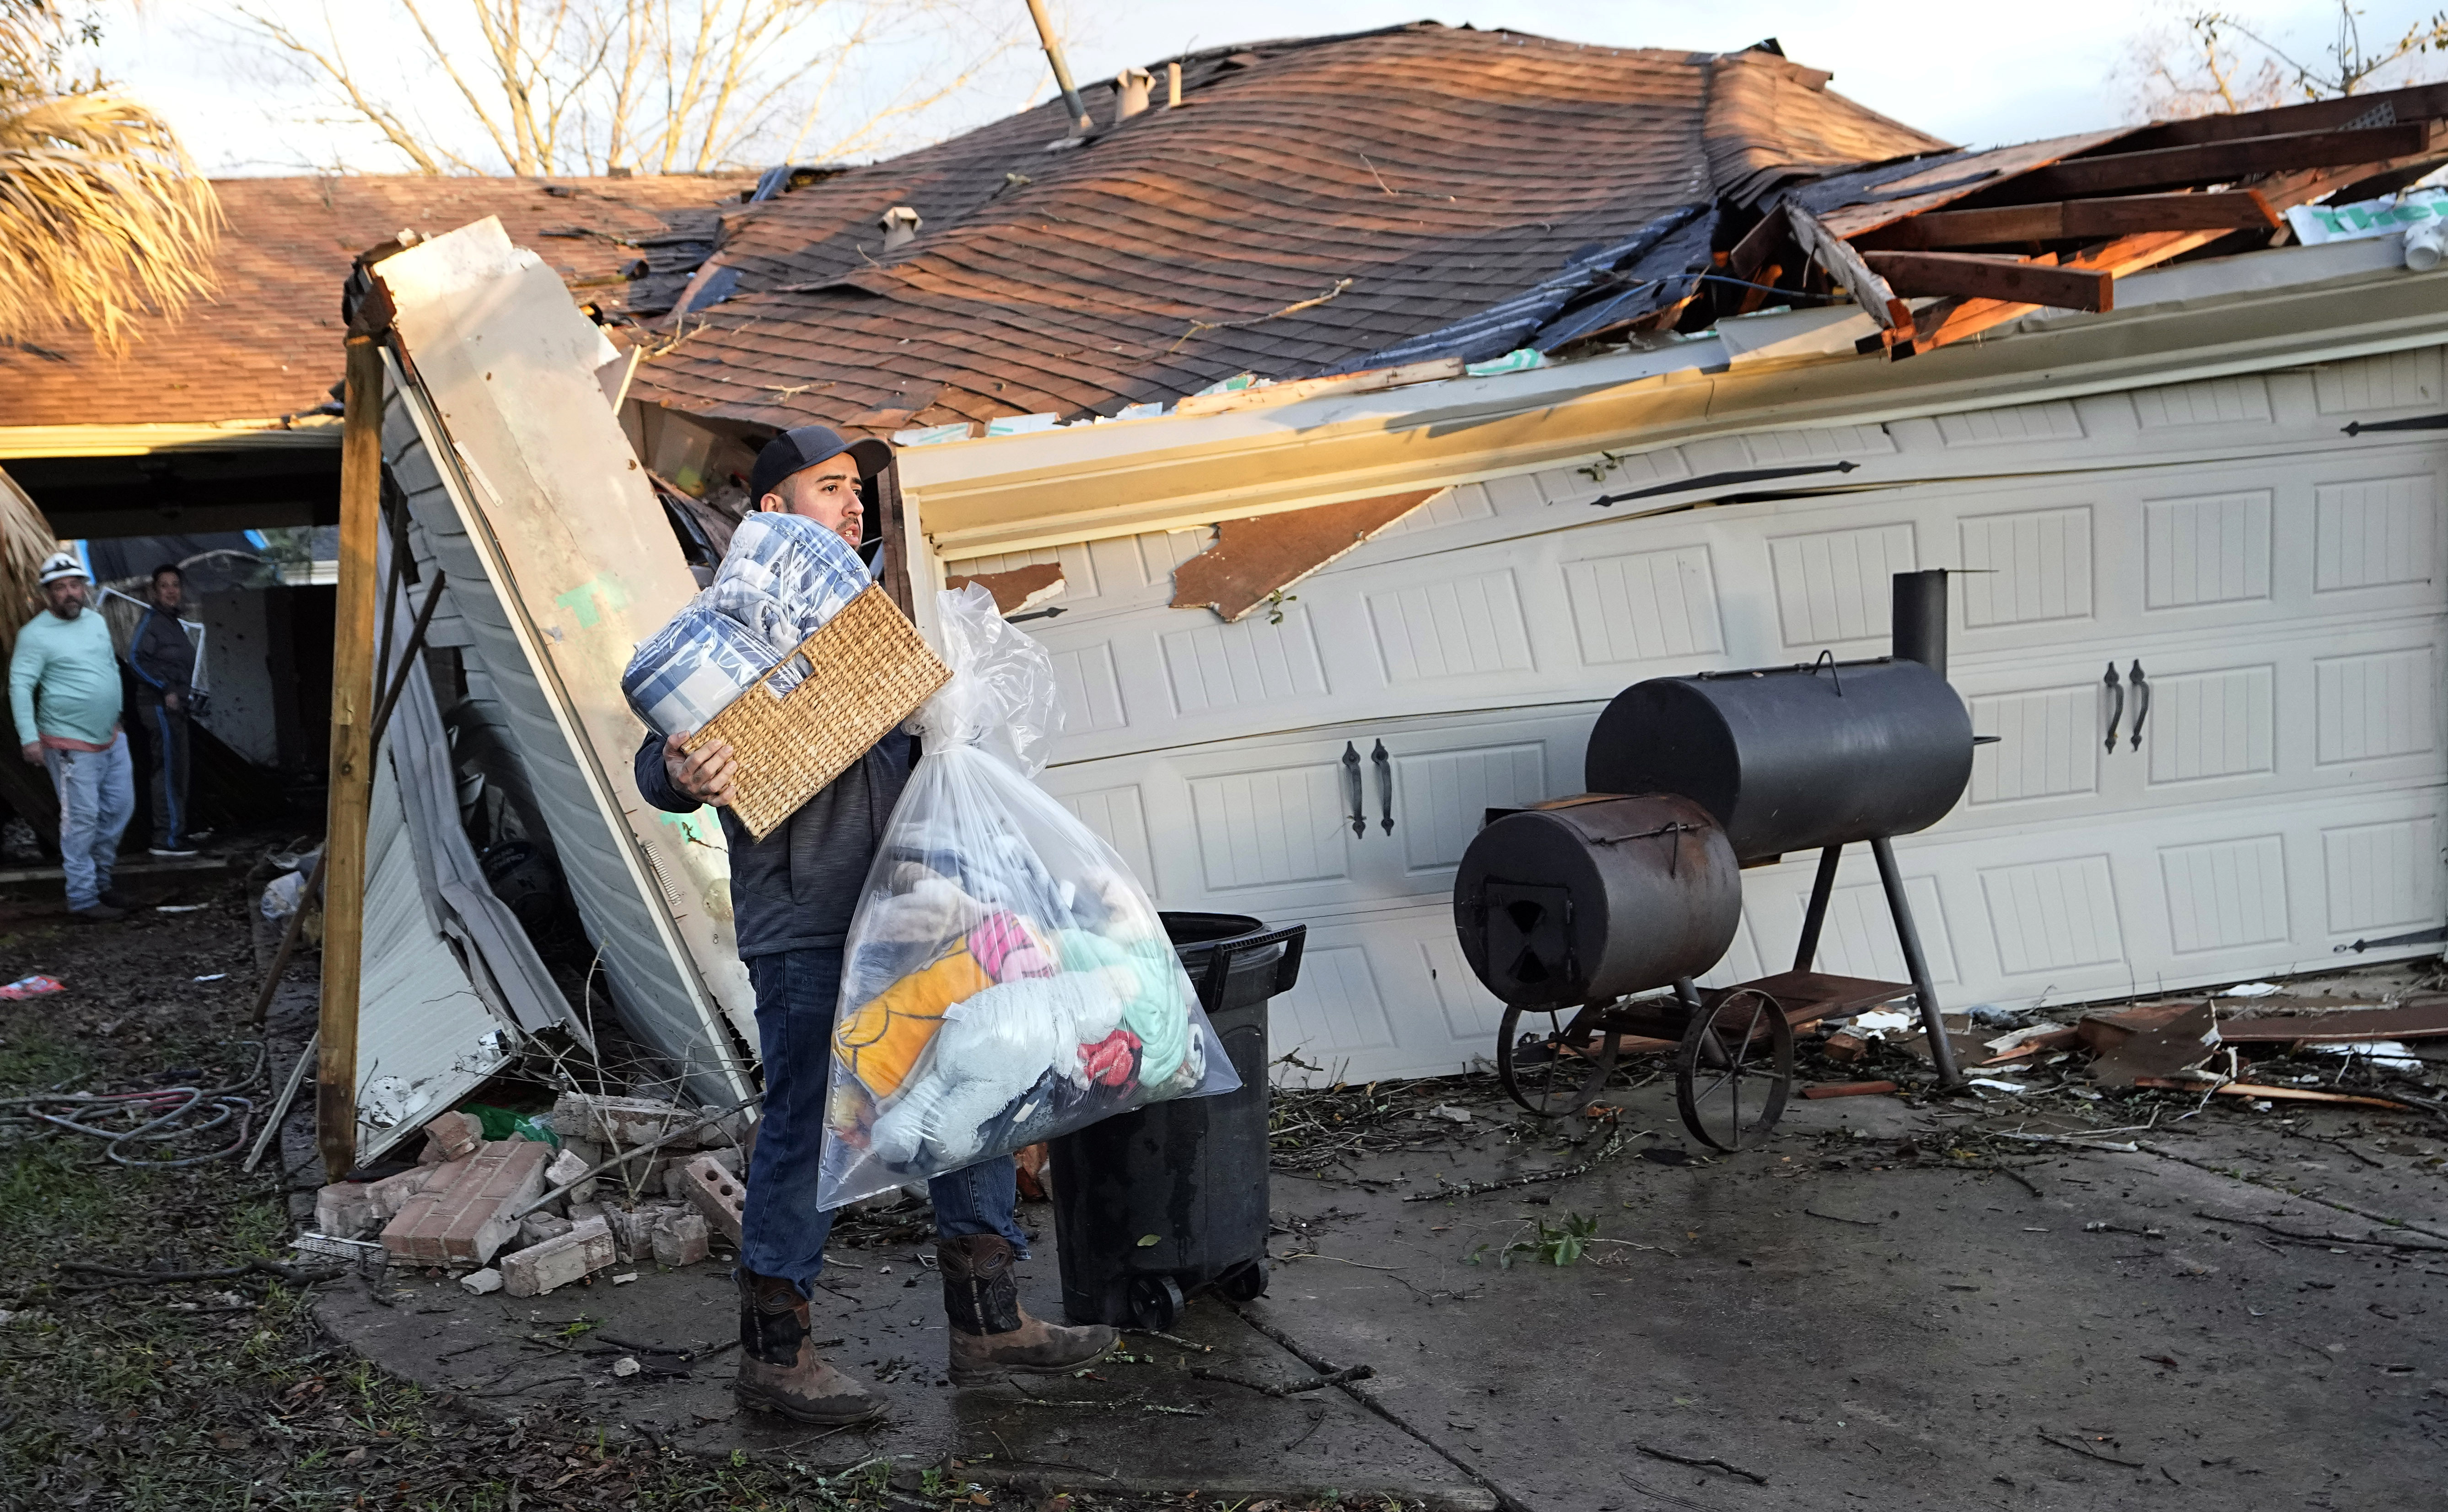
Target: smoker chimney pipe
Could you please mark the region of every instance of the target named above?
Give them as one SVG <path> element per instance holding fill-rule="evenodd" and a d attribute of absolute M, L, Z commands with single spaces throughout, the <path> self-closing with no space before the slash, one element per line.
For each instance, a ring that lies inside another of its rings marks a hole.
<path fill-rule="evenodd" d="M 1944 677 L 1947 671 L 1948 612 L 1947 571 L 1941 568 L 1892 575 L 1891 653 L 1896 659 L 1921 662 Z"/>
<path fill-rule="evenodd" d="M 1042 0 L 1027 0 L 1028 8 L 1076 133 L 1087 131 L 1092 123 L 1069 74 L 1063 55 Z"/>

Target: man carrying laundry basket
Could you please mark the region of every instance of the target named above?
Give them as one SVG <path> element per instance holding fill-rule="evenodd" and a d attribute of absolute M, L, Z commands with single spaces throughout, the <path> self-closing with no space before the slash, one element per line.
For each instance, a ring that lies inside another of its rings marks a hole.
<path fill-rule="evenodd" d="M 729 842 L 736 940 L 754 987 L 766 1095 L 747 1186 L 739 1271 L 742 1358 L 736 1390 L 743 1406 L 821 1425 L 869 1421 L 883 1409 L 869 1390 L 819 1358 L 811 1343 L 810 1298 L 832 1216 L 815 1206 L 832 1032 L 847 932 L 883 831 L 911 770 L 911 739 L 894 729 L 759 841 L 730 811 L 734 767 L 731 747 L 716 740 L 692 754 L 681 749 L 688 731 L 646 738 L 635 757 L 636 783 L 645 800 L 669 812 L 717 806 Z M 1014 1162 L 1002 1155 L 929 1181 L 949 1329 L 949 1373 L 956 1386 L 1073 1370 L 1113 1348 L 1113 1329 L 1056 1326 L 1031 1317 L 1018 1306 L 1015 1262 L 1025 1255 L 1025 1236 L 1016 1221 Z M 860 485 L 890 463 L 890 446 L 874 438 L 851 442 L 813 425 L 784 432 L 758 454 L 749 483 L 754 507 L 814 520 L 857 548 L 865 520 Z"/>

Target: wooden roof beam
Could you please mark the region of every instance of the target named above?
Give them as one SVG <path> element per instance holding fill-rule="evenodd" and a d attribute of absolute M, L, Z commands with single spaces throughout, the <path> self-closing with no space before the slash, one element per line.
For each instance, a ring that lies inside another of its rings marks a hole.
<path fill-rule="evenodd" d="M 1953 296 L 2005 301 L 2097 312 L 2112 310 L 2113 274 L 2107 270 L 2056 267 L 2039 261 L 1946 252 L 1866 252 L 1863 260 L 1900 294 Z"/>
<path fill-rule="evenodd" d="M 2101 239 L 2146 232 L 2276 228 L 2282 219 L 2260 193 L 2251 190 L 2221 193 L 2180 193 L 2048 202 L 1974 210 L 1926 212 L 1859 236 L 1852 243 L 1860 250 L 1903 250 L 1953 248 L 2072 239 Z"/>
<path fill-rule="evenodd" d="M 1883 344 L 1892 348 L 1900 342 L 1909 352 L 1915 331 L 1913 312 L 1883 279 L 1867 266 L 1852 246 L 1831 233 L 1817 217 L 1798 203 L 1788 199 L 1784 207 L 1798 244 L 1836 278 L 1881 329 Z"/>
<path fill-rule="evenodd" d="M 2064 198 L 2194 183 L 2228 182 L 2271 173 L 2384 161 L 2425 152 L 2430 141 L 2431 125 L 2419 122 L 2362 129 L 2293 133 L 2066 160 L 2022 176 L 2004 188 L 2013 194 Z"/>
<path fill-rule="evenodd" d="M 2434 84 L 2236 114 L 2220 114 L 2159 123 L 2143 129 L 2127 142 L 2128 150 L 2144 150 L 2284 134 L 2344 129 L 2386 110 L 2384 119 L 2401 123 L 2448 117 L 2448 84 Z"/>

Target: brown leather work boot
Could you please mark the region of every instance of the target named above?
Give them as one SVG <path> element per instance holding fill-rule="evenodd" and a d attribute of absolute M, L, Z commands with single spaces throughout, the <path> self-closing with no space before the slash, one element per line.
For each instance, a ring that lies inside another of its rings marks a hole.
<path fill-rule="evenodd" d="M 1108 1326 L 1056 1326 L 1031 1317 L 1019 1305 L 1014 1250 L 1001 1236 L 982 1235 L 937 1242 L 937 1255 L 950 1326 L 948 1332 L 949 1378 L 955 1386 L 987 1385 L 1018 1375 L 1055 1375 L 1087 1365 L 1114 1349 L 1119 1332 Z"/>
<path fill-rule="evenodd" d="M 755 1275 L 739 1271 L 741 1358 L 734 1392 L 743 1408 L 771 1412 L 816 1426 L 842 1426 L 870 1421 L 882 1416 L 883 1407 L 861 1386 L 824 1362 L 810 1344 L 810 1304 L 788 1279 Z"/>

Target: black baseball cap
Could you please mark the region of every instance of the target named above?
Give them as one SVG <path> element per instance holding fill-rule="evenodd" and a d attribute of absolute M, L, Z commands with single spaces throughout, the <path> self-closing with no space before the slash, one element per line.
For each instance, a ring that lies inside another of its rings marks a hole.
<path fill-rule="evenodd" d="M 870 437 L 850 442 L 828 426 L 809 425 L 787 429 L 765 445 L 755 462 L 749 481 L 749 503 L 752 508 L 792 475 L 848 451 L 857 463 L 861 480 L 871 479 L 891 462 L 893 452 L 887 443 Z"/>

